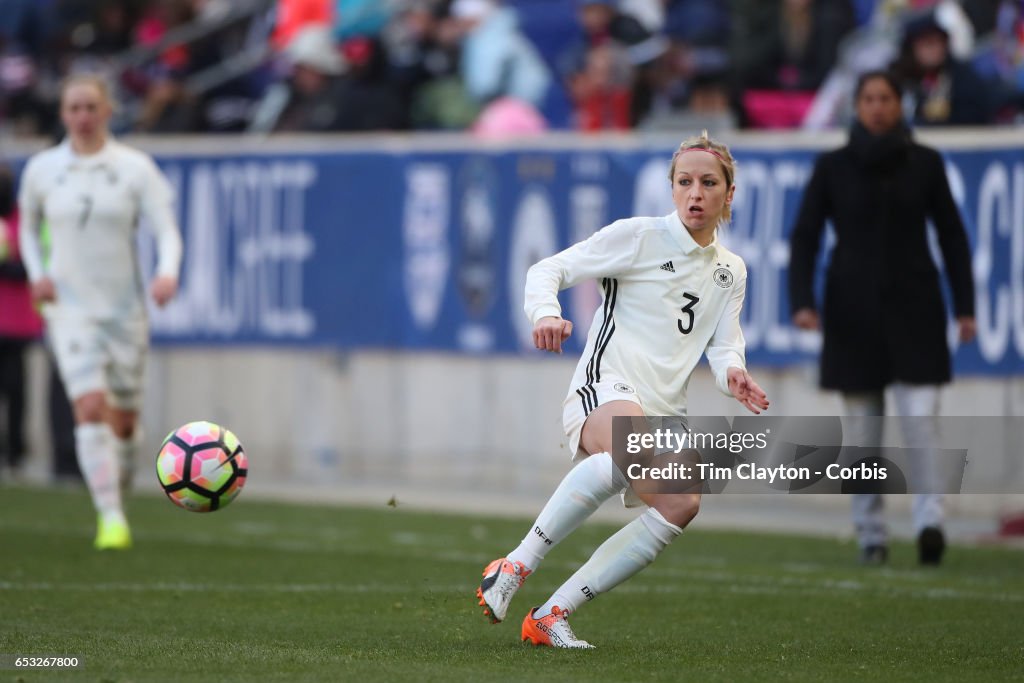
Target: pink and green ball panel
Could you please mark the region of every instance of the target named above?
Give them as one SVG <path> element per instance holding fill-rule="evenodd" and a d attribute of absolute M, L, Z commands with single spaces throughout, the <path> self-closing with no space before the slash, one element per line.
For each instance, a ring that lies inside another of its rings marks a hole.
<path fill-rule="evenodd" d="M 157 458 L 157 471 L 159 480 L 167 495 L 176 504 L 191 511 L 209 511 L 225 506 L 235 498 L 245 484 L 248 466 L 246 456 L 237 437 L 230 431 L 210 422 L 199 421 L 186 424 L 167 435 Z"/>

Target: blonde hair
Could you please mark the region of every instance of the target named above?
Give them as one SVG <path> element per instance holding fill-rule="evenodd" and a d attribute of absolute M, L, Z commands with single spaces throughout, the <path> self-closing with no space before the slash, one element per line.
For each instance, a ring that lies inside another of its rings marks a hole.
<path fill-rule="evenodd" d="M 726 181 L 727 188 L 733 187 L 734 183 L 737 164 L 727 145 L 716 141 L 710 138 L 706 129 L 698 136 L 694 136 L 684 139 L 672 157 L 668 175 L 669 181 L 673 182 L 676 164 L 679 157 L 684 153 L 690 150 L 705 150 L 718 158 Z M 725 222 L 731 219 L 731 206 L 726 204 L 722 217 Z"/>
<path fill-rule="evenodd" d="M 116 108 L 116 104 L 113 99 L 110 86 L 106 80 L 101 75 L 93 73 L 82 72 L 69 75 L 62 80 L 60 86 L 60 100 L 62 104 L 65 97 L 69 89 L 78 85 L 90 85 L 96 88 L 104 102 L 108 104 L 112 110 Z"/>

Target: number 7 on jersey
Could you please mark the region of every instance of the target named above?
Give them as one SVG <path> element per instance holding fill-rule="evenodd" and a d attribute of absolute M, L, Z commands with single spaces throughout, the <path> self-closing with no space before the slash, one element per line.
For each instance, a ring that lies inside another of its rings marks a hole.
<path fill-rule="evenodd" d="M 88 195 L 83 195 L 78 198 L 83 205 L 82 211 L 79 216 L 78 225 L 79 229 L 83 229 L 88 222 L 93 204 L 93 198 Z"/>

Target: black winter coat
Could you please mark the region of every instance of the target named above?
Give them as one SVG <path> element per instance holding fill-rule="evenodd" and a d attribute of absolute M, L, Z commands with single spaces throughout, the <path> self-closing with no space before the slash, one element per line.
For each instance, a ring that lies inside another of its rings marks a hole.
<path fill-rule="evenodd" d="M 820 383 L 823 388 L 849 392 L 882 390 L 889 383 L 936 384 L 950 381 L 951 360 L 946 338 L 947 312 L 942 296 L 938 271 L 930 255 L 925 219 L 932 219 L 951 286 L 955 316 L 974 316 L 974 294 L 968 240 L 946 178 L 943 161 L 937 151 L 914 142 L 904 126 L 883 136 L 873 136 L 857 122 L 845 147 L 820 155 L 805 193 L 791 240 L 789 287 L 792 312 L 805 308 L 819 309 L 812 294 L 815 263 L 826 219 L 833 222 L 837 240 L 828 266 L 822 315 L 824 332 Z"/>

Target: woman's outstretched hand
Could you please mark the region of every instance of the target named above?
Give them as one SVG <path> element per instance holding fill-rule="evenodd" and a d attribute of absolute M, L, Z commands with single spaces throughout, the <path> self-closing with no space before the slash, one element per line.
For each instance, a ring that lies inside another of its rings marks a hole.
<path fill-rule="evenodd" d="M 769 402 L 766 394 L 750 375 L 747 371 L 738 367 L 730 367 L 727 372 L 729 389 L 733 396 L 751 412 L 758 415 L 769 407 Z"/>

